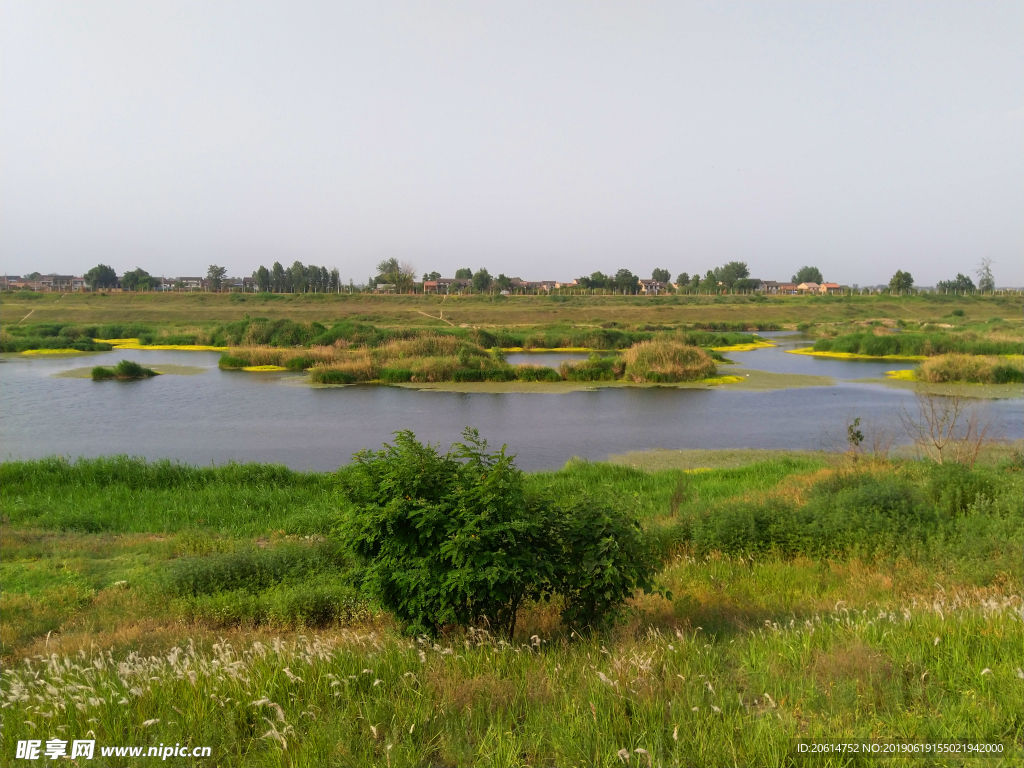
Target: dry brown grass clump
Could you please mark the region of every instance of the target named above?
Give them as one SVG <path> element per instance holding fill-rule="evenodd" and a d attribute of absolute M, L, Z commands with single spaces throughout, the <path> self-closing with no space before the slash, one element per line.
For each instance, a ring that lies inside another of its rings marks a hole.
<path fill-rule="evenodd" d="M 626 364 L 626 378 L 636 382 L 648 382 L 667 383 L 699 380 L 714 376 L 717 370 L 715 363 L 709 354 L 700 348 L 666 340 L 651 340 L 634 345 L 623 353 Z"/>
<path fill-rule="evenodd" d="M 377 380 L 379 373 L 379 366 L 371 354 L 369 350 L 363 349 L 352 352 L 346 355 L 336 354 L 333 360 L 325 360 L 313 367 L 314 373 L 332 371 L 347 374 L 356 382 L 367 382 Z"/>
<path fill-rule="evenodd" d="M 417 357 L 446 357 L 456 355 L 465 342 L 454 336 L 428 333 L 413 338 L 390 341 L 379 348 L 379 353 L 386 359 Z"/>
<path fill-rule="evenodd" d="M 961 354 L 948 354 L 928 359 L 922 363 L 917 374 L 920 379 L 932 383 L 948 383 L 957 382 L 990 384 L 995 383 L 1007 383 L 1021 381 L 1024 376 L 1024 358 L 1017 356 L 996 357 Z"/>

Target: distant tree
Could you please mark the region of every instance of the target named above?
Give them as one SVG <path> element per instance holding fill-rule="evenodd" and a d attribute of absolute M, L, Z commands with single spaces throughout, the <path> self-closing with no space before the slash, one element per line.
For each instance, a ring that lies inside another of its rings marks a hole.
<path fill-rule="evenodd" d="M 37 272 L 33 272 L 25 276 L 25 279 L 30 280 L 36 280 L 41 277 L 41 273 Z"/>
<path fill-rule="evenodd" d="M 683 272 L 678 275 L 676 282 L 677 286 L 681 289 L 689 286 L 690 282 L 690 276 L 687 272 Z"/>
<path fill-rule="evenodd" d="M 792 278 L 792 282 L 795 284 L 813 282 L 821 285 L 824 281 L 822 274 L 818 268 L 809 266 L 803 266 Z"/>
<path fill-rule="evenodd" d="M 910 273 L 898 270 L 891 279 L 889 285 L 889 289 L 893 291 L 899 291 L 903 292 L 911 290 L 913 286 L 913 279 Z"/>
<path fill-rule="evenodd" d="M 732 288 L 739 290 L 749 291 L 758 289 L 759 281 L 748 278 L 740 278 L 733 283 Z"/>
<path fill-rule="evenodd" d="M 122 288 L 129 291 L 138 290 L 146 291 L 153 290 L 162 284 L 162 279 L 151 275 L 146 271 L 140 268 L 127 272 L 122 277 L 121 282 Z"/>
<path fill-rule="evenodd" d="M 442 278 L 442 274 L 436 271 L 432 271 L 432 272 L 424 274 L 424 281 L 428 280 L 435 281 Z"/>
<path fill-rule="evenodd" d="M 990 258 L 983 258 L 976 272 L 978 279 L 978 290 L 982 292 L 994 291 L 995 287 L 994 277 L 991 267 L 993 260 Z"/>
<path fill-rule="evenodd" d="M 472 282 L 474 289 L 478 292 L 485 292 L 491 287 L 492 279 L 489 273 L 485 268 L 480 268 L 472 277 Z"/>
<path fill-rule="evenodd" d="M 394 285 L 399 293 L 406 292 L 413 287 L 415 276 L 415 267 L 410 262 L 400 262 L 395 258 L 389 258 L 378 263 L 377 268 L 378 274 L 374 282 Z"/>
<path fill-rule="evenodd" d="M 286 272 L 280 262 L 275 261 L 271 269 L 271 283 L 273 292 L 285 292 L 287 285 L 286 276 Z"/>
<path fill-rule="evenodd" d="M 473 270 L 469 268 L 461 268 L 456 270 L 455 279 L 472 279 L 473 275 Z"/>
<path fill-rule="evenodd" d="M 300 261 L 296 260 L 293 264 L 287 271 L 288 282 L 290 291 L 294 293 L 300 293 L 305 291 L 306 287 L 306 271 L 304 266 Z"/>
<path fill-rule="evenodd" d="M 594 271 L 589 277 L 585 276 L 577 279 L 577 283 L 582 287 L 588 289 L 606 289 L 611 287 L 611 279 L 603 273 L 599 271 Z"/>
<path fill-rule="evenodd" d="M 614 285 L 615 289 L 627 294 L 636 294 L 639 290 L 639 278 L 627 269 L 621 269 L 616 272 L 614 279 Z"/>
<path fill-rule="evenodd" d="M 495 280 L 497 287 L 502 291 L 510 291 L 512 287 L 512 279 L 502 273 L 500 273 Z"/>
<path fill-rule="evenodd" d="M 117 278 L 115 270 L 108 265 L 100 264 L 89 270 L 84 276 L 91 289 L 104 288 L 112 287 L 117 285 Z"/>
<path fill-rule="evenodd" d="M 665 284 L 671 283 L 671 277 L 670 273 L 667 269 L 655 268 L 652 272 L 652 280 Z"/>
<path fill-rule="evenodd" d="M 937 284 L 937 288 L 944 291 L 955 292 L 959 292 L 976 291 L 975 283 L 968 277 L 959 272 L 956 277 L 952 280 L 941 281 Z"/>
<path fill-rule="evenodd" d="M 339 292 L 341 284 L 339 270 L 336 268 L 331 268 L 329 276 L 329 289 L 333 292 Z"/>
<path fill-rule="evenodd" d="M 207 278 L 210 287 L 214 290 L 219 291 L 221 287 L 226 274 L 226 268 L 216 265 L 211 265 L 208 267 Z"/>
<path fill-rule="evenodd" d="M 702 279 L 702 287 L 708 290 L 715 290 L 718 286 L 718 280 L 713 270 L 708 270 Z"/>
<path fill-rule="evenodd" d="M 137 268 L 135 271 L 127 271 L 122 275 L 121 282 L 122 289 L 129 291 L 137 290 L 139 285 L 140 273 L 148 275 L 145 271 Z"/>
<path fill-rule="evenodd" d="M 266 267 L 261 265 L 252 275 L 257 284 L 259 291 L 264 292 L 269 292 L 271 288 L 271 273 Z"/>
<path fill-rule="evenodd" d="M 714 270 L 714 275 L 717 282 L 728 288 L 733 288 L 737 280 L 743 279 L 749 277 L 749 270 L 746 262 L 732 261 Z"/>

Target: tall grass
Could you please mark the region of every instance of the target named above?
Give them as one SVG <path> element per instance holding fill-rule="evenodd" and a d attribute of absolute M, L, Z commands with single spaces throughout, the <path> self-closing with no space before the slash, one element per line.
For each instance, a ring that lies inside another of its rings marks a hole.
<path fill-rule="evenodd" d="M 572 643 L 540 637 L 515 645 L 496 642 L 482 631 L 435 644 L 369 632 L 342 632 L 333 637 L 236 644 L 222 640 L 205 649 L 185 641 L 161 654 L 119 656 L 98 649 L 75 656 L 41 655 L 7 671 L 2 698 L 6 723 L 0 748 L 13 755 L 17 738 L 96 738 L 98 757 L 102 746 L 180 744 L 211 747 L 215 764 L 278 766 L 338 764 L 376 766 L 461 765 L 779 765 L 797 761 L 796 739 L 946 742 L 962 738 L 1003 747 L 1001 765 L 1017 764 L 1023 755 L 1019 711 L 1020 598 L 938 597 L 924 602 L 897 601 L 889 607 L 844 606 L 762 621 L 743 632 L 712 635 L 687 623 L 701 611 L 695 602 L 682 610 L 679 629 L 662 631 L 654 627 L 618 644 L 604 638 Z M 111 767 L 155 763 L 131 758 L 103 758 Z M 819 765 L 849 765 L 846 756 L 814 759 Z M 930 757 L 893 764 L 935 765 L 943 762 Z"/>
<path fill-rule="evenodd" d="M 13 753 L 17 739 L 94 738 L 100 746 L 180 744 L 211 746 L 216 764 L 249 765 L 757 765 L 797 762 L 794 739 L 940 741 L 962 738 L 1003 745 L 1004 765 L 1024 758 L 1024 730 L 1020 710 L 1024 525 L 1018 510 L 1024 486 L 1019 464 L 974 468 L 883 461 L 842 467 L 804 454 L 721 470 L 644 472 L 626 466 L 574 461 L 561 470 L 528 476 L 529 492 L 553 495 L 567 515 L 580 495 L 628 506 L 663 545 L 662 584 L 673 596 L 636 594 L 628 618 L 605 634 L 571 637 L 558 623 L 559 606 L 540 602 L 525 608 L 514 644 L 496 641 L 485 632 L 449 633 L 436 643 L 405 639 L 359 593 L 359 576 L 330 532 L 346 508 L 333 473 L 300 473 L 262 464 L 202 468 L 121 457 L 73 462 L 55 459 L 0 464 L 0 497 L 7 520 L 1 561 L 6 664 L 0 699 L 5 721 L 0 749 Z M 109 757 L 111 766 L 146 764 L 144 760 Z M 849 765 L 847 756 L 815 760 L 826 765 Z M 935 765 L 932 757 L 892 764 Z"/>
<path fill-rule="evenodd" d="M 948 354 L 935 357 L 923 362 L 916 373 L 919 379 L 934 383 L 946 383 L 959 382 L 993 384 L 1016 383 L 1024 382 L 1024 358 L 1017 356 L 1001 358 L 959 354 Z"/>
<path fill-rule="evenodd" d="M 144 367 L 134 361 L 122 360 L 113 367 L 94 366 L 91 372 L 91 378 L 95 381 L 112 379 L 125 380 L 134 380 L 150 378 L 158 375 L 156 371 Z"/>
<path fill-rule="evenodd" d="M 1024 347 L 1019 341 L 982 339 L 966 335 L 957 335 L 946 333 L 887 333 L 879 336 L 869 331 L 838 336 L 832 339 L 820 339 L 813 344 L 816 351 L 849 353 L 874 356 L 896 355 L 911 356 L 934 356 L 952 353 L 976 355 L 1021 355 Z"/>
<path fill-rule="evenodd" d="M 714 361 L 709 354 L 700 348 L 670 341 L 649 341 L 636 344 L 623 354 L 626 365 L 625 372 L 626 377 L 635 382 L 647 382 L 666 383 L 698 380 L 714 376 L 717 369 Z"/>

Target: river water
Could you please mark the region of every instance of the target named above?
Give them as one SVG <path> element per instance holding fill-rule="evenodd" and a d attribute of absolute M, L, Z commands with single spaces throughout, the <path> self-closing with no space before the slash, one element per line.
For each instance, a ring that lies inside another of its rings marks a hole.
<path fill-rule="evenodd" d="M 807 342 L 784 334 L 761 334 L 774 337 L 782 346 L 726 355 L 744 368 L 835 377 L 836 385 L 760 392 L 728 389 L 610 388 L 564 394 L 528 393 L 491 394 L 420 391 L 374 385 L 315 389 L 300 384 L 301 375 L 228 372 L 217 369 L 218 353 L 165 351 L 119 351 L 72 358 L 6 356 L 0 364 L 0 460 L 62 454 L 70 457 L 122 454 L 175 459 L 199 465 L 232 461 L 281 463 L 296 469 L 331 470 L 349 461 L 353 453 L 364 448 L 378 449 L 397 430 L 410 429 L 421 439 L 448 445 L 459 438 L 463 427 L 474 426 L 493 445 L 507 444 L 523 470 L 558 468 L 573 456 L 603 461 L 610 454 L 657 448 L 764 448 L 815 449 L 831 445 L 830 435 L 842 436 L 847 417 L 897 428 L 899 412 L 913 400 L 910 392 L 855 380 L 880 377 L 885 371 L 913 365 L 833 360 L 786 354 L 784 349 Z M 123 382 L 54 377 L 55 373 L 85 366 L 113 364 L 124 357 L 155 368 L 167 363 L 205 368 L 197 376 L 165 375 L 147 381 Z M 983 403 L 1005 438 L 1024 438 L 1024 399 Z M 510 362 L 529 362 L 556 367 L 561 360 L 585 355 L 540 353 L 508 356 Z M 723 374 L 737 369 L 722 366 Z"/>

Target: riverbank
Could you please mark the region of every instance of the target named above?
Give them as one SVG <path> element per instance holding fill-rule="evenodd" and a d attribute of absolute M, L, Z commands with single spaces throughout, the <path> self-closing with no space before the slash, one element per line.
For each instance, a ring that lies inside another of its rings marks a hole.
<path fill-rule="evenodd" d="M 211 746 L 216 762 L 255 766 L 343 762 L 362 765 L 615 763 L 620 749 L 658 764 L 772 764 L 788 759 L 796 739 L 926 741 L 957 737 L 1002 745 L 1007 765 L 1024 756 L 1019 723 L 1022 549 L 1020 460 L 1000 458 L 974 470 L 871 458 L 862 462 L 816 453 L 728 451 L 633 455 L 627 463 L 650 461 L 649 469 L 574 460 L 558 471 L 528 475 L 530 489 L 567 501 L 584 491 L 631 511 L 657 543 L 663 560 L 658 581 L 672 596 L 635 594 L 621 623 L 591 638 L 570 637 L 559 625 L 557 607 L 538 602 L 524 609 L 512 644 L 455 630 L 423 644 L 402 635 L 400 624 L 361 596 L 330 546 L 332 529 L 347 507 L 335 473 L 301 473 L 267 465 L 191 467 L 118 458 L 71 463 L 54 460 L 0 465 L 0 495 L 7 520 L 0 550 L 5 720 L 2 749 L 19 739 L 92 730 L 99 744 L 189 743 Z M 892 536 L 817 530 L 772 542 L 800 519 L 868 526 L 862 501 L 870 496 L 910 527 Z M 275 576 L 242 590 L 220 587 L 253 567 Z M 745 524 L 755 512 L 777 522 L 763 530 Z M 190 598 L 171 591 L 185 577 L 198 587 Z M 34 657 L 55 654 L 60 673 Z M 78 685 L 102 692 L 91 698 Z"/>

